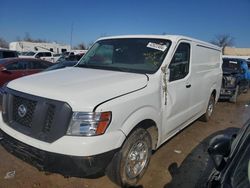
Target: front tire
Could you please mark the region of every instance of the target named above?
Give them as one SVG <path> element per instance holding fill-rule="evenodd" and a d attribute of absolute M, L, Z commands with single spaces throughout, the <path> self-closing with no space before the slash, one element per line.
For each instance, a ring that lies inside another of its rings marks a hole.
<path fill-rule="evenodd" d="M 132 132 L 126 140 L 123 145 L 121 149 L 114 157 L 107 169 L 106 173 L 111 180 L 112 181 L 120 186 L 126 187 L 127 186 L 132 186 L 136 185 L 139 180 L 145 172 L 148 166 L 150 159 L 152 151 L 152 143 L 150 135 L 146 130 L 141 128 L 138 128 Z"/>

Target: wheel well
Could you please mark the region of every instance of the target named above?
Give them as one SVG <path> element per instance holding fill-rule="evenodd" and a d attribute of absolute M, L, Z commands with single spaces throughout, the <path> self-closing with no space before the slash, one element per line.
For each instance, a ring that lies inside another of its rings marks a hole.
<path fill-rule="evenodd" d="M 157 146 L 158 138 L 158 129 L 155 122 L 154 121 L 150 119 L 147 119 L 142 121 L 138 124 L 137 124 L 131 132 L 137 128 L 142 128 L 146 130 L 147 130 L 151 137 L 152 145 L 152 149 L 155 150 Z"/>
<path fill-rule="evenodd" d="M 212 93 L 212 95 L 216 101 L 216 90 L 214 89 Z"/>
<path fill-rule="evenodd" d="M 213 94 L 215 101 L 216 99 L 216 90 L 214 89 L 212 93 L 212 96 Z"/>

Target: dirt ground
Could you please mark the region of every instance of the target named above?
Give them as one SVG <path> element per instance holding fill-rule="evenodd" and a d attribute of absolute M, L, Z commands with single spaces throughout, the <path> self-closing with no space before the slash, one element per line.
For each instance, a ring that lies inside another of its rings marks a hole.
<path fill-rule="evenodd" d="M 149 167 L 137 187 L 152 188 L 193 187 L 203 170 L 207 159 L 206 147 L 211 137 L 226 130 L 229 131 L 235 131 L 234 127 L 241 127 L 250 117 L 250 92 L 247 94 L 242 94 L 239 98 L 239 100 L 236 105 L 225 101 L 217 103 L 216 108 L 210 122 L 206 123 L 197 121 L 192 124 L 162 146 L 153 155 Z M 37 187 L 70 188 L 74 187 L 89 188 L 114 188 L 119 187 L 114 184 L 105 176 L 95 179 L 65 178 L 58 174 L 46 174 L 37 170 L 36 168 L 18 159 L 14 156 L 8 153 L 0 146 L 0 188 L 33 187 Z M 11 171 L 15 171 L 15 176 L 9 179 L 5 179 L 6 173 Z"/>

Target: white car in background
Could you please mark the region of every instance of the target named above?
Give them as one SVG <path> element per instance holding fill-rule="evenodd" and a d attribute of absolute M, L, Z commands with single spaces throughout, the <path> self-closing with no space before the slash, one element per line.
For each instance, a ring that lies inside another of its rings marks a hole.
<path fill-rule="evenodd" d="M 43 60 L 46 60 L 52 62 L 56 62 L 57 60 L 60 56 L 57 56 L 59 55 L 53 53 L 53 52 L 46 51 L 42 51 L 34 52 L 30 51 L 32 52 L 29 52 L 24 55 L 19 56 L 19 57 L 30 58 L 39 58 Z"/>

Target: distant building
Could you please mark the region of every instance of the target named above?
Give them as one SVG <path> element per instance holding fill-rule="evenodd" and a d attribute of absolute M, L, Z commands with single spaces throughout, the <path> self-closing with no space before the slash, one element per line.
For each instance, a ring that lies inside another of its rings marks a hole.
<path fill-rule="evenodd" d="M 226 47 L 224 53 L 224 55 L 231 56 L 241 56 L 243 58 L 250 58 L 250 48 L 238 48 L 230 47 Z"/>
<path fill-rule="evenodd" d="M 32 51 L 34 52 L 39 51 L 50 51 L 56 53 L 60 53 L 68 51 L 72 50 L 71 49 L 70 45 L 68 45 L 58 44 L 54 42 L 52 43 L 39 43 L 33 42 L 20 41 L 16 42 L 11 42 L 9 45 L 9 49 L 21 52 L 25 52 Z"/>

